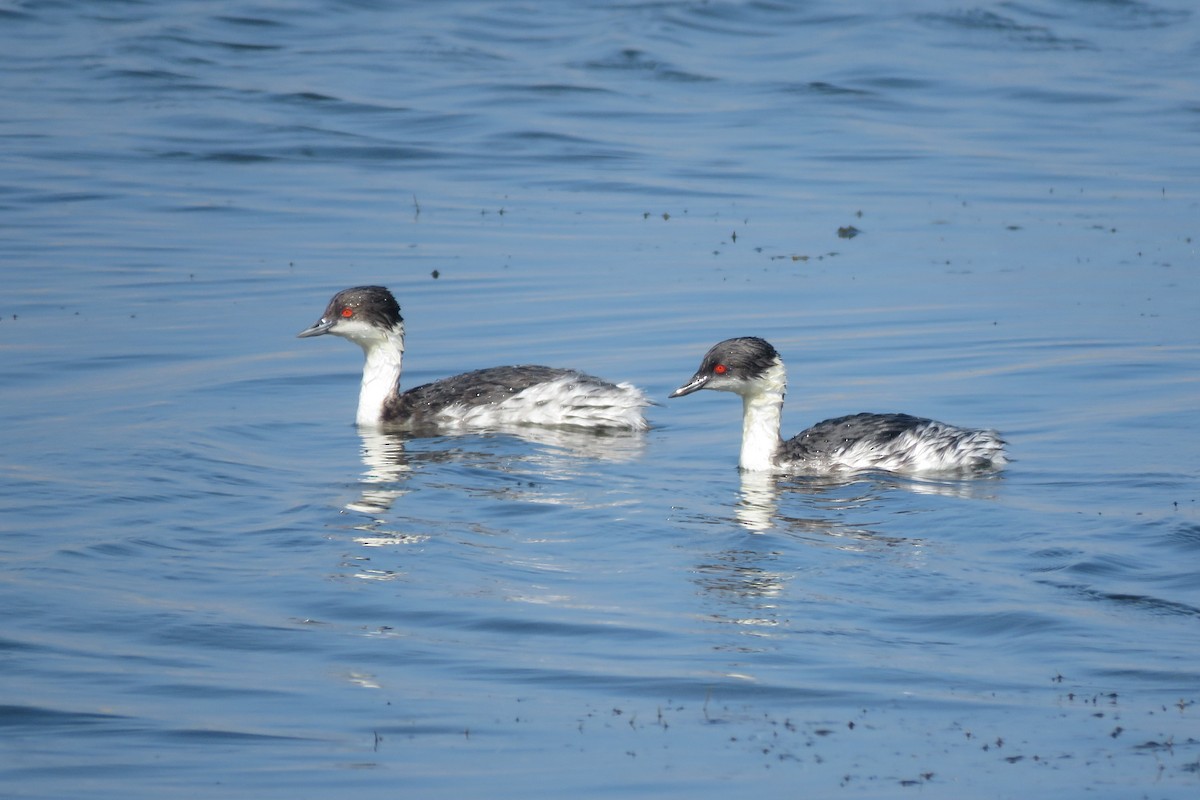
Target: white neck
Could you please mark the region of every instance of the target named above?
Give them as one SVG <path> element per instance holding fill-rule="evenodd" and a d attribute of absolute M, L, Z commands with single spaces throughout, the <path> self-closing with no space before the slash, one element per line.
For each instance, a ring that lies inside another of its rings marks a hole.
<path fill-rule="evenodd" d="M 761 378 L 752 384 L 753 391 L 743 393 L 743 436 L 739 465 L 743 470 L 762 471 L 773 469 L 781 441 L 780 435 L 782 407 L 786 390 L 786 371 L 781 361 L 777 361 Z"/>
<path fill-rule="evenodd" d="M 363 348 L 365 357 L 356 421 L 360 425 L 376 425 L 380 423 L 384 406 L 388 399 L 398 394 L 404 349 L 404 323 L 399 323 L 383 337 L 359 342 Z"/>

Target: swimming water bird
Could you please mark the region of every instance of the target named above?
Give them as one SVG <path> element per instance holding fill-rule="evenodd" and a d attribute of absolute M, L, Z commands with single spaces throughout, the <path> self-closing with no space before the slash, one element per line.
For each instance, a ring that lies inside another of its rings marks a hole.
<path fill-rule="evenodd" d="M 359 286 L 334 294 L 320 320 L 297 335 L 302 338 L 332 333 L 362 346 L 365 358 L 356 422 L 365 426 L 460 428 L 483 428 L 522 425 L 570 426 L 579 428 L 644 430 L 647 426 L 642 409 L 651 403 L 639 389 L 627 383 L 614 384 L 574 370 L 528 365 L 494 367 L 456 375 L 401 392 L 399 387 L 404 351 L 404 324 L 398 303 L 388 289 L 380 286 Z"/>
<path fill-rule="evenodd" d="M 723 340 L 708 351 L 694 376 L 669 396 L 674 399 L 704 389 L 733 392 L 743 398 L 743 436 L 739 467 L 749 471 L 774 470 L 813 473 L 866 470 L 902 472 L 984 471 L 1000 468 L 1007 462 L 1003 441 L 995 431 L 966 429 L 901 413 L 862 413 L 823 421 L 784 442 L 780 437 L 781 415 L 786 388 L 786 371 L 781 358 L 773 346 L 757 336 Z"/>

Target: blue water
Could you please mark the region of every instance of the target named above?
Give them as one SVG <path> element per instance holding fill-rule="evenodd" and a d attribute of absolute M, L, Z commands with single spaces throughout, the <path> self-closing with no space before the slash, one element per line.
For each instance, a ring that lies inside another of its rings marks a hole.
<path fill-rule="evenodd" d="M 8 798 L 311 797 L 1100 797 L 1194 798 L 1200 786 L 1200 159 L 1200 17 L 1188 2 L 1049 0 L 977 4 L 654 2 L 460 3 L 7 3 L 0 7 L 0 559 L 0 785 Z M 361 353 L 340 340 L 295 340 L 338 288 L 383 282 L 398 294 L 409 329 L 405 384 L 499 363 L 549 363 L 639 384 L 657 399 L 650 432 L 598 438 L 560 433 L 416 438 L 362 435 L 352 426 Z M 847 481 L 766 479 L 738 474 L 739 402 L 717 392 L 666 401 L 712 343 L 735 334 L 770 338 L 790 366 L 785 434 L 832 415 L 897 410 L 1003 431 L 1016 461 L 1002 476 L 966 482 L 869 476 Z"/>

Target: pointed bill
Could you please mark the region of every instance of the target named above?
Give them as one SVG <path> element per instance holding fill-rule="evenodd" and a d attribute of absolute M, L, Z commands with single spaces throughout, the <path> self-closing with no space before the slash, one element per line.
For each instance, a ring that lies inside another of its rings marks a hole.
<path fill-rule="evenodd" d="M 702 374 L 698 373 L 687 383 L 674 390 L 668 397 L 669 399 L 687 395 L 704 388 L 711 376 L 707 374 Z"/>
<path fill-rule="evenodd" d="M 308 328 L 303 330 L 297 334 L 297 338 L 303 338 L 327 334 L 334 324 L 335 320 L 327 320 L 322 318 Z"/>

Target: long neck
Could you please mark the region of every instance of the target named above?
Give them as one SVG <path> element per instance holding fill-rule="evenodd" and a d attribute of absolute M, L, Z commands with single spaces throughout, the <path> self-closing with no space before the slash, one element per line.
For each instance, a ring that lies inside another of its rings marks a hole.
<path fill-rule="evenodd" d="M 754 391 L 743 394 L 743 436 L 739 465 L 742 469 L 752 471 L 763 471 L 772 469 L 781 443 L 780 433 L 782 408 L 786 389 L 786 372 L 782 362 L 777 362 L 754 385 Z"/>
<path fill-rule="evenodd" d="M 362 344 L 365 357 L 356 421 L 360 425 L 375 425 L 381 422 L 384 406 L 389 399 L 398 395 L 404 349 L 404 329 L 402 321 L 381 338 Z"/>

